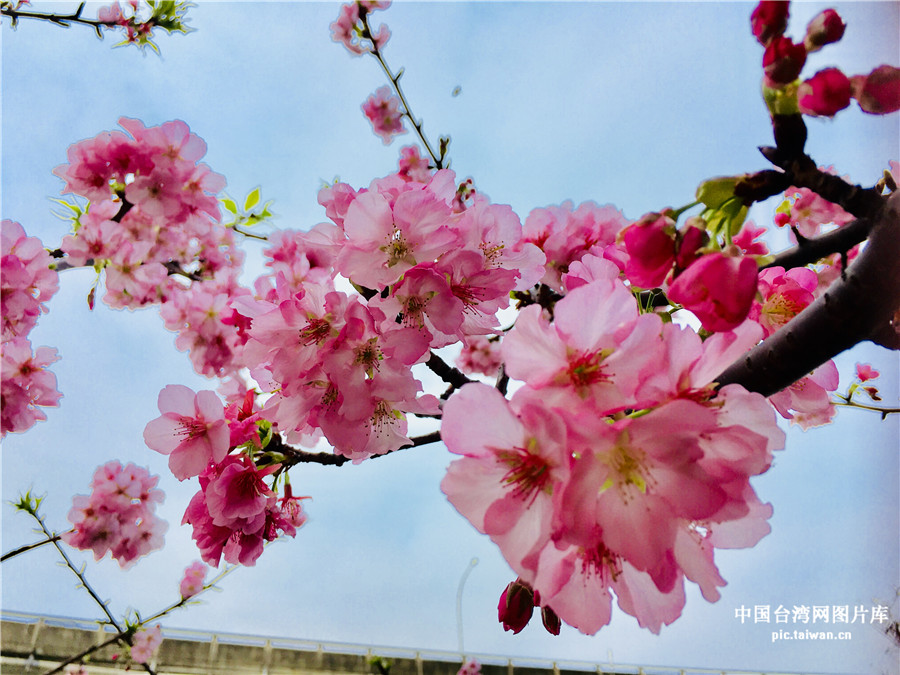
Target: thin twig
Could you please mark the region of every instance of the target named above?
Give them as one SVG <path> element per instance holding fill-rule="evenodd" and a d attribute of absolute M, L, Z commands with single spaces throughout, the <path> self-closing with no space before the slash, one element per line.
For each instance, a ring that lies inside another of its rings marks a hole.
<path fill-rule="evenodd" d="M 4 554 L 0 558 L 1 563 L 18 555 L 56 541 L 60 540 L 62 535 L 58 534 L 49 538 L 30 544 L 19 547 Z"/>
<path fill-rule="evenodd" d="M 373 37 L 368 21 L 368 13 L 363 13 L 361 17 L 363 24 L 363 37 L 369 39 L 372 45 L 370 53 L 376 58 L 390 81 L 403 106 L 402 115 L 408 118 L 433 161 L 437 169 L 443 169 L 444 151 L 439 155 L 433 150 L 423 131 L 422 123 L 415 118 L 399 83 L 403 71 L 402 69 L 395 75 L 391 70 L 382 55 L 380 50 Z"/>

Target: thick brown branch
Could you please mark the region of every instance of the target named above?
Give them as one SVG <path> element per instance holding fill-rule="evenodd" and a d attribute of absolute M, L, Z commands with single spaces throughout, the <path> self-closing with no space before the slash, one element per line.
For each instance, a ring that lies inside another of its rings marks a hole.
<path fill-rule="evenodd" d="M 777 254 L 771 262 L 761 267 L 761 269 L 778 266 L 787 269 L 804 266 L 814 263 L 822 258 L 835 253 L 844 253 L 867 238 L 873 223 L 867 219 L 858 219 L 818 237 L 806 239 L 798 246 L 788 251 Z"/>
<path fill-rule="evenodd" d="M 426 366 L 430 369 L 444 381 L 456 388 L 459 388 L 466 384 L 473 381 L 467 377 L 459 370 L 450 366 L 438 356 L 432 352 L 429 357 Z"/>
<path fill-rule="evenodd" d="M 872 218 L 872 227 L 867 246 L 847 270 L 825 293 L 782 329 L 768 338 L 724 371 L 716 380 L 721 386 L 737 382 L 752 391 L 768 396 L 783 389 L 804 376 L 829 359 L 860 342 L 883 334 L 887 325 L 892 325 L 900 303 L 900 194 L 896 192 Z"/>

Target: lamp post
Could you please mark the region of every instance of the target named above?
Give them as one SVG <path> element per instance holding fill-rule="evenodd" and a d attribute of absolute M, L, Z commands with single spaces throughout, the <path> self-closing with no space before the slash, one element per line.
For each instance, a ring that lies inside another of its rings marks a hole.
<path fill-rule="evenodd" d="M 465 583 L 472 571 L 479 561 L 477 557 L 473 557 L 464 571 L 461 576 L 458 588 L 456 602 L 456 609 L 459 651 L 461 656 L 465 657 L 464 648 L 463 632 L 462 609 L 462 596 Z"/>

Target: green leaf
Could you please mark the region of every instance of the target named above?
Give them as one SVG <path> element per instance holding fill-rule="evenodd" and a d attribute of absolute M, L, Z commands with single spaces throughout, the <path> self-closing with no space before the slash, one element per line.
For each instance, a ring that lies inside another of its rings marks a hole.
<path fill-rule="evenodd" d="M 244 210 L 247 211 L 253 208 L 259 202 L 260 198 L 260 189 L 256 188 L 247 195 L 244 206 Z"/>
<path fill-rule="evenodd" d="M 696 199 L 711 209 L 719 209 L 728 200 L 734 197 L 734 190 L 736 185 L 739 180 L 738 176 L 727 176 L 710 179 L 700 184 L 697 189 L 696 195 Z"/>
<path fill-rule="evenodd" d="M 235 215 L 237 214 L 237 205 L 232 199 L 228 198 L 224 198 L 220 200 L 223 207 L 230 212 Z"/>

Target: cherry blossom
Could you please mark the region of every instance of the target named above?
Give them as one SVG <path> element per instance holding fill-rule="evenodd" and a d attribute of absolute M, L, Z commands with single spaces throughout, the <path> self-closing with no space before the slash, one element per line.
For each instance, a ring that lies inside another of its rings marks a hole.
<path fill-rule="evenodd" d="M 830 393 L 839 387 L 839 374 L 833 361 L 829 361 L 820 366 L 809 375 L 799 380 L 783 390 L 769 397 L 769 400 L 781 416 L 805 430 L 814 427 L 829 423 L 836 413 L 836 409 L 831 400 Z"/>
<path fill-rule="evenodd" d="M 858 379 L 862 382 L 877 378 L 880 374 L 879 371 L 873 369 L 870 364 L 862 364 L 856 363 L 856 371 Z"/>
<path fill-rule="evenodd" d="M 196 393 L 182 385 L 168 385 L 160 392 L 158 404 L 162 415 L 148 423 L 144 432 L 144 439 L 147 446 L 156 451 L 169 456 L 169 466 L 175 476 L 180 480 L 199 475 L 210 462 L 220 463 L 225 457 L 230 447 L 230 435 L 224 415 L 224 407 L 214 392 L 205 390 Z"/>
<path fill-rule="evenodd" d="M 710 331 L 730 330 L 744 321 L 750 309 L 756 289 L 757 267 L 752 258 L 740 256 L 730 256 L 717 252 L 701 257 L 677 277 L 669 289 L 668 296 L 673 301 L 679 303 L 698 317 L 704 328 Z"/>
<path fill-rule="evenodd" d="M 62 534 L 65 543 L 82 550 L 92 550 L 97 561 L 108 552 L 124 568 L 130 567 L 141 557 L 163 547 L 163 536 L 169 525 L 155 515 L 155 505 L 163 500 L 164 494 L 156 487 L 159 477 L 150 475 L 148 471 L 132 464 L 124 466 L 114 461 L 98 468 L 91 483 L 92 491 L 89 496 L 79 495 L 75 497 L 67 519 L 74 525 L 73 531 Z"/>
<path fill-rule="evenodd" d="M 132 643 L 130 654 L 133 661 L 140 664 L 145 664 L 153 659 L 163 640 L 160 626 L 158 625 L 149 628 L 144 628 L 135 633 L 132 639 Z"/>
<path fill-rule="evenodd" d="M 407 132 L 403 125 L 403 113 L 401 109 L 402 103 L 398 97 L 392 93 L 388 86 L 383 86 L 376 90 L 362 105 L 363 112 L 372 125 L 375 133 L 382 138 L 383 144 L 388 145 L 392 141 L 393 137 Z"/>
<path fill-rule="evenodd" d="M 26 236 L 24 229 L 19 223 L 4 219 L 0 225 L 0 268 L 2 279 L 0 283 L 0 306 L 2 310 L 2 339 L 7 340 L 15 336 L 25 337 L 36 323 L 40 314 L 47 311 L 46 303 L 58 290 L 57 272 L 50 269 L 51 258 L 38 238 Z"/>
<path fill-rule="evenodd" d="M 0 342 L 0 361 L 2 365 L 0 378 L 3 406 L 0 415 L 0 438 L 8 433 L 20 433 L 29 429 L 38 421 L 46 420 L 46 416 L 41 408 L 59 406 L 58 402 L 62 395 L 57 389 L 56 376 L 46 368 L 59 359 L 56 349 L 45 347 L 40 347 L 33 351 L 29 340 L 23 337 L 16 337 Z"/>
<path fill-rule="evenodd" d="M 187 567 L 179 587 L 182 598 L 186 599 L 198 594 L 203 589 L 208 568 L 206 564 L 198 561 L 193 563 Z"/>

